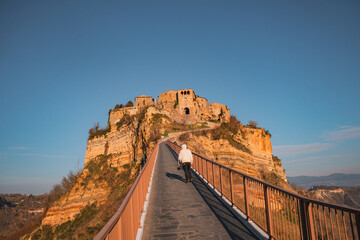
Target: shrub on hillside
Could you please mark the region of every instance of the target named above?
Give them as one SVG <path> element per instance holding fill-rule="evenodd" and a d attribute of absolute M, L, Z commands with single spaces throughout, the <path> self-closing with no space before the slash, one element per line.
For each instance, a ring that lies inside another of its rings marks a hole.
<path fill-rule="evenodd" d="M 122 104 L 116 104 L 115 109 L 114 107 L 115 111 L 117 109 L 123 108 L 125 106 Z"/>
<path fill-rule="evenodd" d="M 122 118 L 121 118 L 119 122 L 116 123 L 118 131 L 121 127 L 125 126 L 127 126 L 133 121 L 133 117 L 129 116 L 128 114 L 124 114 Z"/>
<path fill-rule="evenodd" d="M 255 129 L 261 129 L 263 130 L 262 135 L 264 138 L 267 134 L 268 135 L 271 137 L 271 135 L 269 131 L 270 130 L 266 130 L 263 128 L 259 127 L 257 122 L 253 120 L 249 120 L 247 125 L 245 125 L 245 127 Z"/>
<path fill-rule="evenodd" d="M 52 190 L 48 193 L 47 198 L 45 202 L 45 207 L 44 205 L 45 211 L 43 212 L 46 212 L 51 205 L 56 201 L 62 197 L 69 189 L 71 189 L 76 182 L 81 173 L 81 171 L 76 172 L 70 171 L 66 177 L 63 177 L 61 184 L 57 184 L 53 186 Z"/>
<path fill-rule="evenodd" d="M 128 101 L 126 105 L 124 106 L 127 107 L 133 107 L 134 105 L 132 101 Z"/>
<path fill-rule="evenodd" d="M 276 165 L 281 166 L 282 166 L 281 160 L 276 156 L 274 155 L 272 155 L 272 159 Z"/>
<path fill-rule="evenodd" d="M 268 171 L 260 169 L 259 171 L 260 173 L 260 178 L 264 181 L 276 186 L 284 188 L 283 187 L 288 186 L 288 184 L 274 171 L 276 170 Z"/>
<path fill-rule="evenodd" d="M 234 116 L 231 116 L 229 122 L 222 123 L 218 128 L 212 129 L 208 129 L 200 131 L 193 132 L 192 134 L 198 137 L 201 136 L 205 136 L 209 137 L 213 140 L 217 140 L 224 139 L 228 141 L 230 145 L 240 150 L 251 154 L 251 151 L 247 147 L 233 137 L 235 137 L 240 131 L 242 134 L 242 125 L 240 121 Z M 183 142 L 187 140 L 188 139 L 190 135 L 187 133 L 180 135 L 179 140 Z"/>
<path fill-rule="evenodd" d="M 110 132 L 110 127 L 105 127 L 107 128 L 100 129 L 99 123 L 98 121 L 95 125 L 94 123 L 94 127 L 89 130 L 89 133 L 88 140 L 94 139 L 93 138 L 105 135 L 109 132 Z"/>
<path fill-rule="evenodd" d="M 248 122 L 248 126 L 250 126 L 255 128 L 259 125 L 258 124 L 257 122 L 253 120 L 249 120 Z"/>

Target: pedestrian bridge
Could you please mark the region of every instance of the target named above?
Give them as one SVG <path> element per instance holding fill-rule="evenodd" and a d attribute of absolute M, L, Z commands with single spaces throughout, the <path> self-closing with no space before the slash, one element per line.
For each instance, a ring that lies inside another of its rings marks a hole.
<path fill-rule="evenodd" d="M 268 239 L 359 239 L 360 227 L 360 213 L 358 209 L 349 208 L 308 199 L 246 175 L 195 154 L 192 172 L 193 178 L 193 183 L 185 183 L 183 171 L 177 170 L 177 157 L 180 147 L 171 141 L 158 143 L 143 169 L 118 210 L 94 239 L 98 240 L 107 239 Z"/>

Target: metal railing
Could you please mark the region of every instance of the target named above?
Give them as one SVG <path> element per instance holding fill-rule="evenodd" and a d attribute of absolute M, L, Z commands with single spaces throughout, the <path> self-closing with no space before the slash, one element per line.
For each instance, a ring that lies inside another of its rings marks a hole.
<path fill-rule="evenodd" d="M 231 203 L 245 214 L 248 220 L 252 220 L 263 230 L 267 233 L 270 239 L 301 239 L 305 240 L 324 239 L 360 239 L 360 210 L 327 203 L 303 197 L 237 171 L 193 153 L 193 169 L 207 181 L 215 189 L 228 199 Z M 181 149 L 178 145 L 170 141 L 166 142 L 172 149 L 178 153 Z"/>
<path fill-rule="evenodd" d="M 153 151 L 150 156 L 148 160 L 140 173 L 117 211 L 113 216 L 96 236 L 94 239 L 99 240 L 107 239 L 105 240 L 118 239 L 125 240 L 130 239 L 132 240 L 136 238 L 137 232 L 140 227 L 140 221 L 142 212 L 143 213 L 144 209 L 143 209 L 146 198 L 148 191 L 150 181 L 152 172 L 154 167 L 155 159 L 158 151 L 159 143 L 158 143 Z"/>

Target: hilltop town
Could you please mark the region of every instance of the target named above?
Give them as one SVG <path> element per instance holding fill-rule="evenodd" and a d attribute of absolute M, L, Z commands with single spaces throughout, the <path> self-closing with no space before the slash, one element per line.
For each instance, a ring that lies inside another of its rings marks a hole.
<path fill-rule="evenodd" d="M 193 124 L 200 121 L 214 121 L 225 122 L 230 119 L 230 109 L 228 109 L 226 105 L 218 103 L 208 103 L 206 98 L 196 95 L 193 89 L 182 89 L 177 91 L 173 90 L 167 91 L 159 95 L 158 99 L 148 96 L 135 97 L 135 106 L 119 108 L 111 110 L 109 116 L 109 124 L 112 126 L 116 124 L 126 114 L 131 116 L 139 113 L 140 111 L 149 106 L 154 106 L 164 112 L 174 121 L 189 124 Z"/>

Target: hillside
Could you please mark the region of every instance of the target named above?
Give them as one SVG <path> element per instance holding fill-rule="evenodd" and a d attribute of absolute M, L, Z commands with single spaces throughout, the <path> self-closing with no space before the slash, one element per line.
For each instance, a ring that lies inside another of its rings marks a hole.
<path fill-rule="evenodd" d="M 328 186 L 315 186 L 311 188 L 310 188 L 309 192 L 317 199 L 323 201 L 336 204 L 338 205 L 342 205 L 360 209 L 360 186 L 354 187 L 350 187 Z"/>
<path fill-rule="evenodd" d="M 0 239 L 7 239 L 11 235 L 15 234 L 16 231 L 25 227 L 30 224 L 39 220 L 43 213 L 43 207 L 46 199 L 46 195 L 40 195 L 36 196 L 32 195 L 12 194 L 0 194 Z"/>
<path fill-rule="evenodd" d="M 155 108 L 150 107 L 143 110 L 138 114 L 131 116 L 125 116 L 124 123 L 113 128 L 109 126 L 105 129 L 99 129 L 96 127 L 90 130 L 84 170 L 77 177 L 73 184 L 60 198 L 53 202 L 47 211 L 40 227 L 31 235 L 31 239 L 41 239 L 44 235 L 48 239 L 88 239 L 93 237 L 105 224 L 115 212 L 119 206 L 155 145 L 154 141 L 160 137 L 158 131 L 161 131 L 161 127 L 157 126 L 160 122 L 157 122 L 158 115 L 154 112 Z M 102 142 L 109 147 L 106 151 L 101 153 L 97 151 L 97 147 Z M 156 131 L 151 130 L 155 127 Z"/>
<path fill-rule="evenodd" d="M 254 126 L 249 126 L 241 124 L 233 115 L 228 122 L 221 124 L 218 128 L 212 129 L 207 129 L 196 131 L 192 133 L 186 133 L 177 138 L 176 142 L 180 145 L 184 143 L 193 151 L 214 161 L 249 175 L 263 180 L 278 186 L 291 190 L 287 181 L 286 174 L 282 167 L 281 161 L 277 157 L 272 155 L 271 135 L 264 129 Z"/>
<path fill-rule="evenodd" d="M 310 187 L 320 185 L 329 186 L 344 186 L 348 187 L 355 186 L 360 186 L 360 174 L 351 174 L 336 173 L 326 176 L 306 176 L 288 177 L 289 182 L 295 184 L 299 187 L 301 187 L 307 189 L 312 188 Z"/>

